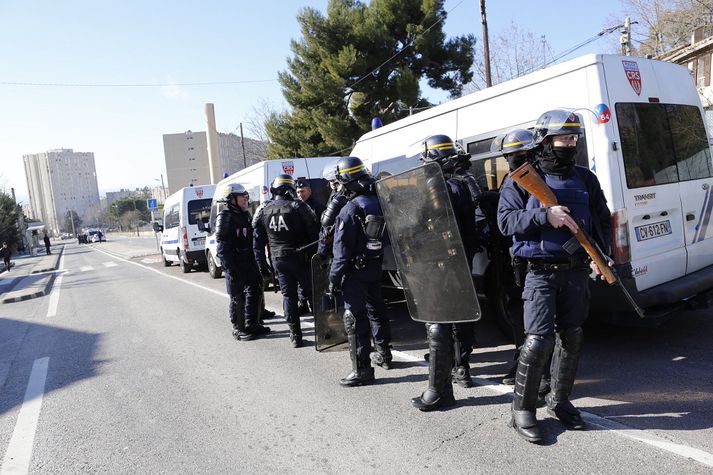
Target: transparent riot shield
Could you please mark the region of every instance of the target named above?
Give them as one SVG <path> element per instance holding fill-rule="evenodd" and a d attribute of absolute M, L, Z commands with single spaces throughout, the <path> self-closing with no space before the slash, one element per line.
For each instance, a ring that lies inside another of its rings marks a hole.
<path fill-rule="evenodd" d="M 479 320 L 481 312 L 465 251 L 440 166 L 434 162 L 379 180 L 376 186 L 396 260 L 398 270 L 402 279 L 409 312 L 413 320 L 421 322 L 454 323 Z"/>
<path fill-rule="evenodd" d="M 330 299 L 325 295 L 328 288 L 328 276 L 330 268 L 330 261 L 325 261 L 318 255 L 314 255 L 311 261 L 313 300 L 315 347 L 317 351 L 336 351 L 348 349 L 346 332 L 343 321 L 344 306 L 342 298 Z"/>

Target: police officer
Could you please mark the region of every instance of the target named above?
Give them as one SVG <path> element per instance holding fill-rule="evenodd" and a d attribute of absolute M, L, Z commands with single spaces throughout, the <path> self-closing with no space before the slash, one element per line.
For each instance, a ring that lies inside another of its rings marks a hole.
<path fill-rule="evenodd" d="M 503 234 L 514 236 L 513 254 L 527 261 L 527 273 L 523 289 L 525 341 L 520 353 L 512 407 L 511 425 L 526 440 L 537 443 L 543 439 L 536 418 L 535 408 L 540 378 L 550 354 L 554 351 L 552 359 L 552 390 L 546 397 L 548 413 L 554 416 L 568 429 L 583 429 L 585 424 L 579 412 L 569 400 L 577 369 L 583 334 L 581 327 L 589 312 L 589 268 L 597 274 L 601 274 L 581 247 L 571 254 L 562 247 L 580 227 L 592 235 L 603 249 L 608 250 L 610 242 L 610 212 L 596 176 L 586 168 L 575 165 L 576 144 L 581 132 L 581 123 L 575 114 L 565 110 L 552 110 L 541 115 L 535 127 L 535 141 L 542 148 L 536 160 L 538 171 L 557 197 L 559 205 L 546 208 L 512 181 L 507 181 L 501 191 L 498 213 L 498 223 Z"/>
<path fill-rule="evenodd" d="M 385 311 L 381 290 L 384 221 L 380 204 L 375 192 L 375 182 L 360 159 L 356 157 L 345 157 L 338 162 L 336 178 L 343 187 L 345 195 L 349 201 L 343 206 L 336 219 L 333 247 L 333 258 L 329 275 L 329 293 L 342 292 L 345 305 L 344 322 L 350 348 L 352 371 L 339 382 L 344 386 L 356 386 L 371 383 L 374 379 L 374 371 L 369 360 L 387 369 L 391 366 L 392 356 L 390 348 L 391 330 L 389 321 L 384 317 Z M 375 339 L 375 351 L 372 355 L 371 348 L 370 326 Z"/>
<path fill-rule="evenodd" d="M 290 340 L 293 347 L 297 348 L 302 346 L 302 334 L 299 316 L 298 284 L 305 290 L 307 296 L 311 293 L 308 268 L 303 255 L 296 250 L 310 242 L 310 237 L 318 234 L 318 224 L 316 216 L 310 207 L 301 201 L 295 199 L 295 182 L 290 175 L 280 174 L 274 180 L 270 188 L 273 198 L 258 209 L 253 221 L 254 231 L 254 252 L 261 274 L 270 275 L 265 256 L 265 245 L 269 242 L 273 265 L 283 297 L 283 309 L 290 333 Z"/>
<path fill-rule="evenodd" d="M 412 404 L 422 411 L 430 411 L 453 405 L 455 401 L 453 394 L 452 382 L 464 387 L 473 387 L 473 382 L 470 374 L 469 359 L 473 349 L 474 337 L 474 322 L 453 324 L 431 323 L 426 325 L 429 344 L 429 386 L 421 396 L 412 399 Z M 445 178 L 448 192 L 466 253 L 468 264 L 470 269 L 477 248 L 478 236 L 475 219 L 481 192 L 474 176 L 467 171 L 470 166 L 470 155 L 458 150 L 452 139 L 445 135 L 439 134 L 428 137 L 424 142 L 424 149 L 421 159 L 426 162 L 434 162 L 439 164 Z"/>
<path fill-rule="evenodd" d="M 324 205 L 314 198 L 310 184 L 305 178 L 296 180 L 296 190 L 297 196 L 300 200 L 308 205 L 313 211 L 318 219 L 320 218 L 325 209 Z M 299 310 L 299 315 L 305 315 L 310 313 L 311 303 L 311 295 L 307 294 L 301 286 L 298 286 Z M 309 267 L 311 262 L 311 258 L 314 252 L 314 244 L 304 251 L 305 263 Z M 314 243 L 320 237 L 316 234 L 309 237 L 309 242 Z"/>
<path fill-rule="evenodd" d="M 221 200 L 227 204 L 218 215 L 216 225 L 217 254 L 225 271 L 226 288 L 230 297 L 229 315 L 233 328 L 233 335 L 238 341 L 251 340 L 270 331 L 270 328 L 260 325 L 260 313 L 262 296 L 261 279 L 252 250 L 253 230 L 248 210 L 249 194 L 242 185 L 235 183 L 227 187 Z"/>

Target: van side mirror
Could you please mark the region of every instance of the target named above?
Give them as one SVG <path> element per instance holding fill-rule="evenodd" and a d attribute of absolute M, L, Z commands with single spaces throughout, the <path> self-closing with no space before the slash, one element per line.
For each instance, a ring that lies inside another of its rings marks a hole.
<path fill-rule="evenodd" d="M 155 233 L 158 233 L 163 231 L 163 226 L 157 222 L 154 222 L 152 226 Z"/>

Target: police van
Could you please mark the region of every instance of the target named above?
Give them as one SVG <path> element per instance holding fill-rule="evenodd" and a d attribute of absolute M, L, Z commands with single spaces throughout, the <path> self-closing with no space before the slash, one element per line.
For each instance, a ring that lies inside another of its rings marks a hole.
<path fill-rule="evenodd" d="M 419 165 L 420 146 L 426 136 L 446 133 L 472 155 L 472 169 L 483 189 L 496 194 L 508 172 L 508 165 L 499 153 L 490 150 L 494 138 L 514 128 L 531 128 L 542 112 L 556 108 L 571 110 L 579 116 L 584 132 L 578 143 L 577 163 L 591 169 L 598 177 L 612 213 L 612 253 L 618 273 L 638 304 L 646 310 L 644 322 L 653 323 L 673 314 L 675 309 L 709 306 L 713 288 L 713 168 L 703 109 L 689 70 L 679 65 L 649 59 L 611 55 L 586 55 L 462 97 L 371 131 L 360 138 L 351 154 L 362 158 L 375 176 L 402 171 Z M 507 279 L 509 259 L 492 259 L 504 255 L 504 250 L 491 247 L 476 256 L 473 272 L 477 290 L 491 299 L 498 322 L 506 325 L 507 309 L 515 292 L 509 292 L 502 279 Z M 599 283 L 593 284 L 592 311 L 611 322 L 631 322 L 631 306 L 617 287 Z M 485 231 L 493 235 L 498 231 L 492 226 Z"/>
<path fill-rule="evenodd" d="M 220 261 L 217 257 L 217 243 L 215 237 L 215 223 L 218 215 L 224 205 L 220 200 L 226 187 L 234 183 L 239 183 L 247 190 L 250 196 L 250 211 L 252 215 L 259 206 L 271 198 L 270 185 L 276 176 L 280 174 L 287 174 L 296 179 L 306 179 L 312 190 L 312 195 L 325 205 L 330 193 L 328 183 L 322 176 L 323 170 L 335 166 L 340 157 L 313 157 L 311 158 L 292 158 L 280 160 L 269 160 L 260 162 L 226 177 L 217 184 L 213 200 L 210 206 L 209 220 L 205 228 L 208 233 L 204 256 L 210 275 L 214 278 L 220 278 L 222 274 L 222 267 Z"/>
<path fill-rule="evenodd" d="M 216 185 L 186 186 L 165 199 L 163 214 L 163 224 L 153 228 L 161 234 L 160 248 L 165 266 L 169 266 L 174 263 L 178 264 L 184 273 L 188 273 L 194 267 L 205 266 L 205 233 L 198 228 L 198 221 L 207 222 L 209 218 L 211 205 Z"/>

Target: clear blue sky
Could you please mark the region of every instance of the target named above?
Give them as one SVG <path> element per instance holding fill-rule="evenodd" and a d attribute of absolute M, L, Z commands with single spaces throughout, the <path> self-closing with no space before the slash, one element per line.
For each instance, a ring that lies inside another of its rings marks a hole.
<path fill-rule="evenodd" d="M 165 173 L 162 134 L 205 129 L 203 106 L 207 101 L 215 104 L 218 129 L 228 133 L 247 120 L 261 98 L 282 109 L 285 105 L 275 74 L 286 67 L 290 39 L 300 37 L 295 15 L 304 5 L 324 10 L 328 0 L 207 1 L 203 2 L 127 0 L 119 2 L 79 0 L 41 0 L 33 1 L 7 0 L 0 2 L 0 82 L 113 84 L 120 83 L 171 83 L 270 80 L 265 82 L 230 85 L 182 87 L 37 87 L 0 84 L 0 188 L 15 187 L 19 200 L 29 202 L 21 155 L 58 147 L 95 153 L 100 195 L 107 191 L 155 184 L 159 174 Z M 490 0 L 487 5 L 491 36 L 508 28 L 512 21 L 538 35 L 545 34 L 555 54 L 597 34 L 615 18 L 622 17 L 619 0 L 575 3 L 553 7 L 529 1 Z M 469 33 L 481 37 L 479 0 L 447 0 L 446 9 L 451 11 L 444 25 L 448 36 Z M 604 51 L 612 45 L 601 39 L 576 54 Z M 434 102 L 446 100 L 446 94 L 429 91 L 425 95 Z"/>

